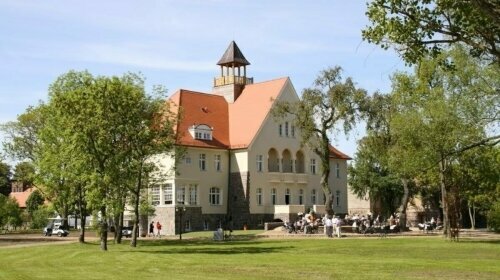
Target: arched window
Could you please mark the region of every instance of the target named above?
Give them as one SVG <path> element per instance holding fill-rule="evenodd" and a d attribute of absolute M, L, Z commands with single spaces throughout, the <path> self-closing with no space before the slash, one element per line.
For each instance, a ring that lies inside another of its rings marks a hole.
<path fill-rule="evenodd" d="M 285 204 L 288 205 L 290 204 L 291 200 L 291 195 L 290 190 L 291 189 L 287 188 L 285 194 Z"/>
<path fill-rule="evenodd" d="M 292 171 L 292 160 L 290 151 L 287 149 L 285 149 L 282 154 L 282 172 L 287 173 L 291 173 Z"/>
<path fill-rule="evenodd" d="M 212 187 L 211 189 L 210 187 L 209 198 L 210 205 L 221 205 L 221 195 L 220 188 L 216 187 Z"/>
<path fill-rule="evenodd" d="M 271 148 L 268 153 L 268 171 L 271 172 L 279 172 L 279 162 L 278 153 L 275 148 Z"/>
<path fill-rule="evenodd" d="M 304 155 L 301 150 L 296 153 L 295 168 L 295 172 L 298 173 L 303 173 L 305 172 L 305 168 Z"/>

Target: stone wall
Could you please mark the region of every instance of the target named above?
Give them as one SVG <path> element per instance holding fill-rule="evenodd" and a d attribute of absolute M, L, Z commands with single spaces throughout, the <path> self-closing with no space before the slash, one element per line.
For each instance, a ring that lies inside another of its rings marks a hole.
<path fill-rule="evenodd" d="M 248 198 L 249 190 L 249 172 L 234 172 L 230 174 L 228 192 L 228 219 L 232 221 L 233 227 L 236 229 L 243 228 L 244 225 L 250 226 L 254 221 L 250 219 L 249 196 Z"/>

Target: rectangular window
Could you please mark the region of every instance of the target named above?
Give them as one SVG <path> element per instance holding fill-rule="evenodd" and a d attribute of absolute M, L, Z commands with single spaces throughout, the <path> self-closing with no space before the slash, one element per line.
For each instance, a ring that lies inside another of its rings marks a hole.
<path fill-rule="evenodd" d="M 285 122 L 285 136 L 288 137 L 289 135 L 289 129 L 288 122 Z"/>
<path fill-rule="evenodd" d="M 282 136 L 283 135 L 282 124 L 279 124 L 279 136 Z"/>
<path fill-rule="evenodd" d="M 157 185 L 153 185 L 151 188 L 151 204 L 155 206 L 160 204 L 160 187 Z"/>
<path fill-rule="evenodd" d="M 194 185 L 190 185 L 189 190 L 189 204 L 192 205 L 197 205 L 197 186 L 195 183 Z"/>
<path fill-rule="evenodd" d="M 339 207 L 340 205 L 340 191 L 337 190 L 336 193 L 336 206 Z"/>
<path fill-rule="evenodd" d="M 299 192 L 299 205 L 302 205 L 303 203 L 303 196 L 304 192 L 303 189 L 300 189 Z"/>
<path fill-rule="evenodd" d="M 311 204 L 315 205 L 316 203 L 316 191 L 314 188 L 311 192 Z"/>
<path fill-rule="evenodd" d="M 210 187 L 209 197 L 209 201 L 211 205 L 221 205 L 221 196 L 220 189 L 217 187 L 212 187 L 211 189 Z"/>
<path fill-rule="evenodd" d="M 201 171 L 206 171 L 206 154 L 200 154 L 199 157 L 199 167 Z"/>
<path fill-rule="evenodd" d="M 163 185 L 164 203 L 165 204 L 172 204 L 173 202 L 172 184 L 166 184 L 164 185 Z"/>
<path fill-rule="evenodd" d="M 310 170 L 311 174 L 316 174 L 316 159 L 311 159 L 310 162 Z"/>
<path fill-rule="evenodd" d="M 183 186 L 179 186 L 181 187 L 176 187 L 176 190 L 177 204 L 179 204 L 183 205 L 185 201 L 185 187 Z"/>
<path fill-rule="evenodd" d="M 276 205 L 277 201 L 276 200 L 276 190 L 274 187 L 271 191 L 271 201 L 272 205 Z"/>
<path fill-rule="evenodd" d="M 293 125 L 291 125 L 291 136 L 294 137 L 295 137 L 295 126 Z"/>
<path fill-rule="evenodd" d="M 257 155 L 257 172 L 262 172 L 263 170 L 263 155 Z"/>
<path fill-rule="evenodd" d="M 221 155 L 215 155 L 215 170 L 217 171 L 221 171 Z"/>
<path fill-rule="evenodd" d="M 339 163 L 336 163 L 336 177 L 339 178 L 340 178 L 340 168 Z"/>
<path fill-rule="evenodd" d="M 257 195 L 256 200 L 257 198 L 257 205 L 262 205 L 262 188 L 258 188 L 257 190 L 257 194 L 255 195 Z"/>
<path fill-rule="evenodd" d="M 203 138 L 203 133 L 201 132 L 195 132 L 195 139 L 203 139 L 202 136 Z"/>
<path fill-rule="evenodd" d="M 191 163 L 191 158 L 189 154 L 186 154 L 184 158 L 185 162 L 185 164 L 190 165 Z"/>

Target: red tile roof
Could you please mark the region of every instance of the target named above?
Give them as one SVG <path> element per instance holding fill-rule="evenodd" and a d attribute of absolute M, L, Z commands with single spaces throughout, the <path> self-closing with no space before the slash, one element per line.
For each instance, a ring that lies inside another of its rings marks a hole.
<path fill-rule="evenodd" d="M 286 83 L 289 79 L 287 77 L 278 79 L 254 84 L 246 85 L 242 93 L 234 103 L 229 105 L 229 120 L 230 142 L 232 148 L 244 148 L 248 147 L 260 128 L 266 117 L 269 113 L 274 102 L 283 89 Z"/>
<path fill-rule="evenodd" d="M 25 191 L 21 192 L 11 192 L 9 195 L 9 196 L 15 198 L 18 203 L 20 208 L 26 208 L 26 202 L 29 196 L 34 190 L 34 188 L 30 187 L 31 188 L 27 188 Z"/>
<path fill-rule="evenodd" d="M 178 139 L 177 143 L 181 145 L 210 148 L 229 148 L 228 113 L 228 104 L 223 96 L 185 90 L 181 89 L 174 94 L 169 100 L 175 104 L 180 108 L 182 116 L 181 122 L 177 124 Z M 194 139 L 188 131 L 191 126 L 203 124 L 213 128 L 212 136 L 212 140 L 206 140 Z"/>
<path fill-rule="evenodd" d="M 240 96 L 232 104 L 228 104 L 224 97 L 213 94 L 191 91 L 182 89 L 173 94 L 168 100 L 172 104 L 171 111 L 182 114 L 181 120 L 178 124 L 176 130 L 178 134 L 177 144 L 185 146 L 209 148 L 228 149 L 234 149 L 247 148 L 257 134 L 266 117 L 270 114 L 271 107 L 289 81 L 289 78 L 285 77 L 269 81 L 246 85 Z M 205 140 L 195 139 L 190 135 L 189 130 L 190 126 L 204 124 L 214 129 L 213 130 L 212 140 Z M 349 160 L 351 158 L 330 145 L 330 157 Z"/>
<path fill-rule="evenodd" d="M 330 152 L 330 158 L 336 158 L 340 159 L 351 160 L 352 158 L 338 150 L 336 148 L 331 145 L 329 146 Z"/>

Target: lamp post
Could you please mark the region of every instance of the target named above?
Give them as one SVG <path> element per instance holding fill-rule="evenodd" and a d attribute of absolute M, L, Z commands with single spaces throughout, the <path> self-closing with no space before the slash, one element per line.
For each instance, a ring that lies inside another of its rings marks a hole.
<path fill-rule="evenodd" d="M 182 221 L 183 214 L 186 210 L 186 207 L 176 207 L 176 212 L 179 213 L 179 240 L 182 240 L 182 235 L 183 229 L 182 224 L 183 226 Z"/>

